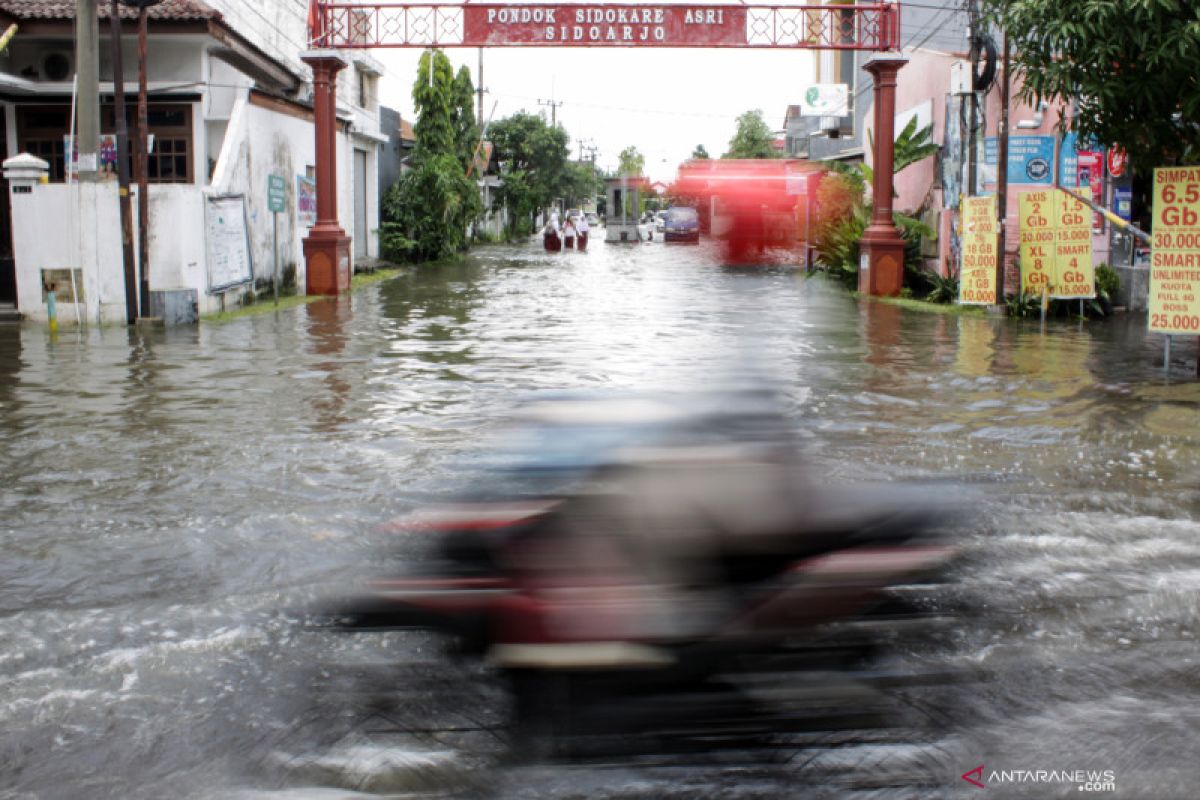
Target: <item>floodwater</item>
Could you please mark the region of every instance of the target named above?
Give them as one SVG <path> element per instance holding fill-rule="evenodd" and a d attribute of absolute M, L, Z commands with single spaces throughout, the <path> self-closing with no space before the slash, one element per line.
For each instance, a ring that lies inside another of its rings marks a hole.
<path fill-rule="evenodd" d="M 1144 334 L 1143 316 L 1100 323 L 1014 321 L 917 313 L 855 300 L 786 268 L 723 269 L 706 246 L 593 244 L 591 253 L 546 254 L 536 247 L 481 247 L 462 265 L 416 269 L 342 299 L 190 329 L 165 330 L 0 328 L 0 798 L 343 797 L 351 790 L 436 796 L 607 797 L 956 796 L 975 789 L 958 776 L 969 770 L 1112 770 L 1110 797 L 1194 798 L 1200 774 L 1200 652 L 1195 635 L 1200 603 L 1200 384 L 1194 380 L 1193 342 L 1178 342 L 1173 375 L 1161 372 L 1161 339 Z M 392 542 L 387 522 L 429 501 L 448 498 L 479 479 L 489 437 L 519 399 L 544 390 L 704 389 L 752 373 L 777 385 L 814 461 L 831 480 L 924 478 L 976 490 L 963 583 L 982 613 L 958 629 L 948 659 L 979 679 L 948 692 L 968 724 L 926 741 L 802 753 L 779 770 L 619 766 L 482 770 L 472 733 L 411 735 L 419 727 L 490 727 L 497 717 L 487 696 L 446 708 L 461 682 L 423 635 L 338 636 L 297 626 L 295 609 L 362 574 Z M 1075 783 L 1022 782 L 990 780 L 991 796 L 1082 796 Z M 920 792 L 864 781 L 894 769 L 923 771 Z M 383 698 L 353 688 L 373 680 Z"/>

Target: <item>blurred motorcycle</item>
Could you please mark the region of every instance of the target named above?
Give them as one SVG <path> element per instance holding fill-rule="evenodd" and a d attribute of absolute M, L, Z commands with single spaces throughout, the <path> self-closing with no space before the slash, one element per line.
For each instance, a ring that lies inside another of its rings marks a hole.
<path fill-rule="evenodd" d="M 429 539 L 431 558 L 405 573 L 370 580 L 365 591 L 335 605 L 329 620 L 343 630 L 427 629 L 444 635 L 459 657 L 481 660 L 505 677 L 512 694 L 517 732 L 523 741 L 562 744 L 600 736 L 714 743 L 754 741 L 783 731 L 859 725 L 878 714 L 861 687 L 894 678 L 881 669 L 881 651 L 899 636 L 926 629 L 942 618 L 921 606 L 921 598 L 942 585 L 958 548 L 943 535 L 948 509 L 932 501 L 928 488 L 895 485 L 831 486 L 814 482 L 782 415 L 760 396 L 704 399 L 564 399 L 537 404 L 523 415 L 515 446 L 503 451 L 498 464 L 503 490 L 496 495 L 425 512 L 404 527 Z"/>

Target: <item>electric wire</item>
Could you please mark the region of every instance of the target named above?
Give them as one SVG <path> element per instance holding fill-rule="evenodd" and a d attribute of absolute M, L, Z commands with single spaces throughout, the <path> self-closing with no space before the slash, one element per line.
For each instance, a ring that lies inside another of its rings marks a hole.
<path fill-rule="evenodd" d="M 901 44 L 901 49 L 908 48 L 918 49 L 931 38 L 941 31 L 942 24 L 946 21 L 947 15 L 952 15 L 960 13 L 968 13 L 965 4 L 960 7 L 949 7 L 943 6 L 937 7 L 942 13 L 933 15 L 919 30 L 909 36 L 908 41 Z M 927 31 L 927 35 L 916 44 L 911 44 L 916 38 Z M 923 8 L 925 6 L 913 6 Z M 911 5 L 906 2 L 906 6 Z"/>

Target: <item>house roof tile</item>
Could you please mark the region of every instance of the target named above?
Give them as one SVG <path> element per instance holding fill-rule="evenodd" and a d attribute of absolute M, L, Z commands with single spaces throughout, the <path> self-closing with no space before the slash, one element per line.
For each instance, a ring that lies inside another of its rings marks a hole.
<path fill-rule="evenodd" d="M 72 20 L 75 16 L 76 0 L 0 0 L 0 11 L 18 20 Z M 154 20 L 189 21 L 201 21 L 220 17 L 218 12 L 200 0 L 164 0 L 159 4 L 149 8 L 148 18 Z M 99 0 L 98 5 L 99 17 L 108 19 L 111 4 L 106 0 Z M 120 11 L 121 18 L 136 19 L 138 15 L 137 9 L 122 5 Z"/>

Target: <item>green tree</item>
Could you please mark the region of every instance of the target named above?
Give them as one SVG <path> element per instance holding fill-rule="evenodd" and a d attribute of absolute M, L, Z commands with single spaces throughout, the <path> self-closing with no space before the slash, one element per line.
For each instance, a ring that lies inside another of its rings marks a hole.
<path fill-rule="evenodd" d="M 587 161 L 569 162 L 565 165 L 562 182 L 557 195 L 565 200 L 569 207 L 577 207 L 594 198 L 601 188 L 601 183 L 591 162 Z"/>
<path fill-rule="evenodd" d="M 540 116 L 520 112 L 491 124 L 488 138 L 493 142 L 495 159 L 501 165 L 503 184 L 497 194 L 497 201 L 506 205 L 509 215 L 508 226 L 509 237 L 526 236 L 532 229 L 533 218 L 537 211 L 551 204 L 555 198 L 561 196 L 567 176 L 568 134 L 562 127 L 550 127 Z"/>
<path fill-rule="evenodd" d="M 1017 96 L 1030 103 L 1042 100 L 1078 108 L 1069 124 L 1083 137 L 1093 137 L 1103 144 L 1124 146 L 1134 165 L 1142 169 L 1174 162 L 1200 163 L 1200 6 L 1193 0 L 983 0 L 984 10 L 1009 35 Z"/>
<path fill-rule="evenodd" d="M 703 160 L 710 159 L 710 156 L 703 144 L 698 144 L 694 150 L 691 156 L 692 159 Z"/>
<path fill-rule="evenodd" d="M 479 132 L 474 115 L 474 88 L 470 73 L 466 66 L 462 66 L 454 79 L 452 91 L 452 123 L 454 127 L 458 152 L 466 159 L 465 165 L 469 165 L 469 160 L 478 142 Z"/>
<path fill-rule="evenodd" d="M 454 128 L 456 149 L 465 173 L 469 173 L 472 159 L 479 142 L 480 129 L 476 123 L 474 112 L 474 88 L 470 73 L 466 66 L 462 66 L 455 77 L 452 89 L 452 124 Z M 484 211 L 480 192 L 477 187 L 466 199 L 455 221 L 465 230 L 476 222 Z M 474 177 L 468 181 L 474 183 Z"/>
<path fill-rule="evenodd" d="M 757 109 L 741 114 L 737 119 L 737 128 L 729 143 L 729 150 L 721 158 L 733 158 L 754 159 L 775 158 L 779 155 L 773 146 L 774 136 L 764 120 L 762 110 Z"/>
<path fill-rule="evenodd" d="M 465 88 L 469 101 L 470 75 L 456 79 L 450 61 L 441 51 L 433 50 L 422 54 L 413 88 L 413 97 L 417 115 L 414 131 L 417 140 L 411 159 L 411 166 L 385 194 L 381 242 L 384 255 L 390 259 L 416 261 L 443 258 L 468 248 L 467 225 L 479 207 L 478 188 L 465 176 L 470 153 L 464 146 L 474 128 L 473 116 L 463 113 L 460 102 Z"/>
<path fill-rule="evenodd" d="M 458 133 L 455 128 L 454 93 L 454 75 L 450 61 L 441 50 L 432 50 L 421 54 L 412 93 L 417 119 L 413 127 L 416 143 L 413 152 L 414 162 L 427 155 L 455 153 Z"/>
<path fill-rule="evenodd" d="M 619 157 L 618 175 L 640 176 L 643 175 L 645 167 L 645 156 L 640 152 L 636 146 L 628 146 L 620 152 Z"/>

